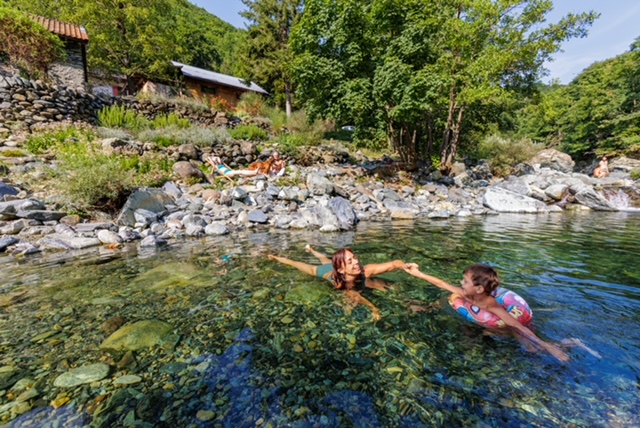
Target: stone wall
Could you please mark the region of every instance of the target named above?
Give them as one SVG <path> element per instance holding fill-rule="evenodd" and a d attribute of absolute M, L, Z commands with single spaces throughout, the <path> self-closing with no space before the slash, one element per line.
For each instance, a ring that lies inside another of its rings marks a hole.
<path fill-rule="evenodd" d="M 68 87 L 73 88 L 79 91 L 86 91 L 86 85 L 84 79 L 84 67 L 82 51 L 82 44 L 75 41 L 65 41 L 65 49 L 66 57 L 63 61 L 54 63 L 49 68 L 48 75 L 54 85 L 65 85 Z"/>
<path fill-rule="evenodd" d="M 208 126 L 223 126 L 228 124 L 226 114 L 206 111 L 198 111 L 185 104 L 167 101 L 161 101 L 139 100 L 134 97 L 116 97 L 87 93 L 63 86 L 50 85 L 39 81 L 30 81 L 16 76 L 12 77 L 0 77 L 0 136 L 8 134 L 14 129 L 32 129 L 39 124 L 53 123 L 65 121 L 70 122 L 81 122 L 95 124 L 98 112 L 104 107 L 115 104 L 122 105 L 143 115 L 149 119 L 153 119 L 160 114 L 174 113 L 180 117 L 189 119 L 192 123 Z"/>

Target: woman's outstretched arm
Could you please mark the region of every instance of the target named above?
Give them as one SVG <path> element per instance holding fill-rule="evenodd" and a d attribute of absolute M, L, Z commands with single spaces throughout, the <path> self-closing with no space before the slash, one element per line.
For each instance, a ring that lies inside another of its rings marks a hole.
<path fill-rule="evenodd" d="M 303 262 L 296 261 L 283 257 L 272 255 L 268 255 L 269 260 L 274 260 L 286 265 L 294 267 L 301 271 L 311 275 L 315 276 L 317 271 L 317 266 L 308 264 Z"/>
<path fill-rule="evenodd" d="M 385 263 L 375 264 L 369 264 L 364 266 L 365 277 L 369 277 L 397 270 L 406 270 L 412 268 L 418 269 L 418 265 L 414 263 L 406 263 L 401 260 L 394 260 L 394 261 Z"/>
<path fill-rule="evenodd" d="M 314 249 L 308 244 L 305 247 L 305 251 L 309 252 L 317 258 L 318 258 L 321 263 L 324 264 L 331 264 L 332 262 L 330 258 L 324 254 L 319 252 Z"/>
<path fill-rule="evenodd" d="M 455 294 L 462 294 L 462 288 L 454 286 L 439 278 L 426 274 L 422 272 L 416 267 L 411 266 L 404 271 L 415 277 L 429 282 L 437 287 L 445 290 Z"/>

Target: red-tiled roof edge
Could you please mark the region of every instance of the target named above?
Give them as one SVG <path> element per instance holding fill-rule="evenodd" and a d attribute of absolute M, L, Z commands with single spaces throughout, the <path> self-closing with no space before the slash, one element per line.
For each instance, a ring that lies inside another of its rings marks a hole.
<path fill-rule="evenodd" d="M 44 27 L 49 31 L 60 36 L 79 41 L 88 42 L 89 38 L 85 28 L 82 26 L 63 22 L 35 15 L 29 14 L 32 19 Z"/>

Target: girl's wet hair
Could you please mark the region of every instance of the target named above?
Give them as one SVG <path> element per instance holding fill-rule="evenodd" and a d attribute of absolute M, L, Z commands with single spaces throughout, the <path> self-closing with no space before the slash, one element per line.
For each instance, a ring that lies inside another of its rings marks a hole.
<path fill-rule="evenodd" d="M 469 266 L 464 270 L 464 274 L 470 273 L 471 279 L 474 285 L 483 287 L 485 294 L 489 295 L 500 286 L 500 279 L 498 273 L 490 266 L 482 264 L 474 264 Z"/>
<path fill-rule="evenodd" d="M 341 289 L 345 288 L 346 283 L 344 275 L 338 271 L 343 268 L 345 264 L 346 254 L 349 253 L 355 255 L 354 251 L 349 248 L 343 248 L 336 251 L 332 258 L 333 274 L 334 287 L 337 289 Z M 360 263 L 360 271 L 363 272 L 365 271 Z"/>

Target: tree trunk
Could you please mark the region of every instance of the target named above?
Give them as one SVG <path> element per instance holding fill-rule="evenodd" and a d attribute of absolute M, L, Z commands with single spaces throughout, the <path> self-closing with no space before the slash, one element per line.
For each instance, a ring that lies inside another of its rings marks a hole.
<path fill-rule="evenodd" d="M 286 114 L 287 118 L 290 118 L 292 113 L 292 93 L 291 84 L 289 80 L 285 78 L 285 99 L 286 97 L 285 106 Z"/>
<path fill-rule="evenodd" d="M 443 142 L 443 149 L 441 153 L 441 168 L 445 171 L 449 171 L 451 167 L 458 148 L 460 134 L 464 113 L 464 107 L 460 107 L 458 110 L 458 114 L 454 121 L 452 118 L 451 123 L 447 122 L 447 128 L 445 131 L 445 138 L 446 146 Z"/>

